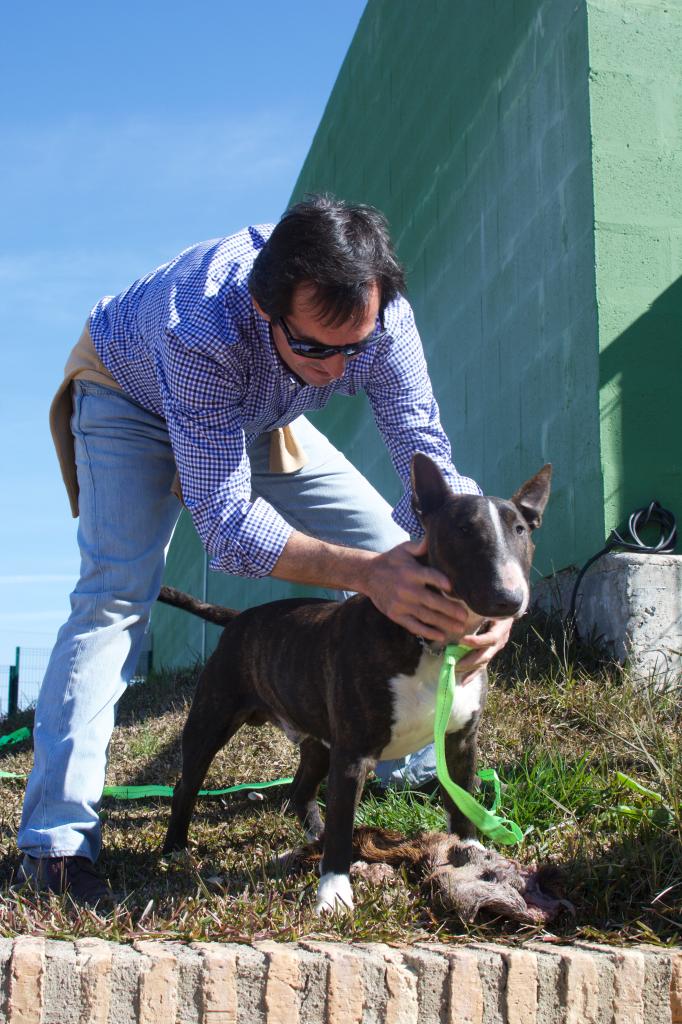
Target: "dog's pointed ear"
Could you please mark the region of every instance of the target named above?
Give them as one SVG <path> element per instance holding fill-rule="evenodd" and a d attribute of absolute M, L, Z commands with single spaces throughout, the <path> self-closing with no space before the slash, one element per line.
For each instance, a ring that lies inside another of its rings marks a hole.
<path fill-rule="evenodd" d="M 435 462 L 428 456 L 420 452 L 413 454 L 411 465 L 412 497 L 413 509 L 421 519 L 440 508 L 447 497 L 452 493 L 445 480 L 441 471 Z"/>
<path fill-rule="evenodd" d="M 552 473 L 552 464 L 546 464 L 542 469 L 520 487 L 513 496 L 511 500 L 518 508 L 531 529 L 536 529 L 541 525 L 543 513 L 549 498 Z"/>

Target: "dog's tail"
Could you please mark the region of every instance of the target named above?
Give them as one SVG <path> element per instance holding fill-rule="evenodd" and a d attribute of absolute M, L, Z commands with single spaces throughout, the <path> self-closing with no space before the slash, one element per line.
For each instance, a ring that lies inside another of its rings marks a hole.
<path fill-rule="evenodd" d="M 172 587 L 162 586 L 158 597 L 159 601 L 179 608 L 219 625 L 226 625 L 240 613 L 236 610 L 200 601 L 194 597 Z"/>

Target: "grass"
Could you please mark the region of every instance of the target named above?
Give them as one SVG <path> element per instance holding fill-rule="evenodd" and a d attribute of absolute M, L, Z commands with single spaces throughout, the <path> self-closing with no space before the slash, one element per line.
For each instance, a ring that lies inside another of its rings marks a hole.
<path fill-rule="evenodd" d="M 359 808 L 356 817 L 357 824 L 393 829 L 411 837 L 423 831 L 447 831 L 445 814 L 438 800 L 434 797 L 419 792 L 403 791 L 393 789 L 381 794 L 370 791 L 365 796 Z"/>
<path fill-rule="evenodd" d="M 503 813 L 520 823 L 526 839 L 515 855 L 521 860 L 549 862 L 563 867 L 566 894 L 576 906 L 576 916 L 558 921 L 553 932 L 561 939 L 588 938 L 618 944 L 646 941 L 666 945 L 679 944 L 682 926 L 682 689 L 656 687 L 654 680 L 636 682 L 626 671 L 601 661 L 596 650 L 579 648 L 556 624 L 535 620 L 518 624 L 506 650 L 498 657 L 481 734 L 480 764 L 497 767 L 503 786 Z M 91 934 L 123 942 L 142 937 L 244 941 L 260 938 L 294 939 L 305 934 L 352 940 L 415 941 L 434 937 L 456 942 L 474 937 L 521 943 L 538 931 L 497 921 L 465 925 L 458 919 L 437 917 L 416 883 L 407 877 L 379 887 L 355 880 L 355 914 L 319 920 L 311 912 L 317 877 L 312 872 L 288 878 L 276 864 L 277 855 L 303 842 L 297 822 L 285 810 L 286 791 L 272 788 L 255 801 L 244 795 L 199 800 L 192 825 L 190 853 L 163 860 L 159 854 L 169 815 L 169 800 L 102 801 L 104 851 L 99 864 L 123 902 L 107 917 L 74 907 L 67 898 L 40 899 L 11 889 L 10 880 L 17 863 L 16 838 L 23 792 L 22 781 L 0 780 L 0 936 L 31 932 L 64 939 Z M 196 672 L 168 673 L 129 689 L 122 700 L 109 754 L 108 785 L 174 782 L 180 767 L 179 736 L 191 700 Z M 293 774 L 297 751 L 277 730 L 245 728 L 217 757 L 206 781 L 207 789 Z M 394 791 L 383 797 L 369 786 L 358 813 L 359 821 L 411 834 L 444 827 L 438 798 Z M 0 769 L 17 772 L 30 771 L 31 744 L 0 749 Z M 3 734 L 31 720 L 26 713 L 0 729 Z"/>

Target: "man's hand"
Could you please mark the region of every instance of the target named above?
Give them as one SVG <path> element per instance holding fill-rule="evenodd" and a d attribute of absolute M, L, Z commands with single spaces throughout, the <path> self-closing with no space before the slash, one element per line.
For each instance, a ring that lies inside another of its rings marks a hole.
<path fill-rule="evenodd" d="M 475 649 L 459 663 L 469 674 L 486 665 L 507 641 L 512 620 L 496 620 L 485 633 L 473 635 L 465 633 L 473 628 L 470 614 L 463 603 L 445 596 L 450 587 L 447 577 L 435 569 L 421 564 L 418 559 L 427 552 L 426 540 L 405 542 L 381 554 L 329 544 L 293 531 L 272 573 L 274 577 L 296 582 L 347 590 L 355 590 L 368 596 L 380 611 L 414 634 L 443 644 L 454 639 Z"/>
<path fill-rule="evenodd" d="M 469 616 L 465 606 L 443 594 L 451 588 L 447 577 L 437 570 L 419 563 L 417 559 L 427 553 L 426 540 L 405 542 L 378 556 L 367 567 L 367 581 L 363 591 L 384 614 L 413 633 L 430 640 L 445 642 L 462 634 L 466 627 Z"/>
<path fill-rule="evenodd" d="M 485 632 L 463 636 L 460 641 L 463 645 L 471 647 L 472 651 L 460 660 L 457 665 L 457 670 L 467 673 L 461 680 L 464 684 L 479 669 L 487 666 L 491 659 L 507 644 L 514 619 L 509 618 L 490 621 L 488 628 Z"/>

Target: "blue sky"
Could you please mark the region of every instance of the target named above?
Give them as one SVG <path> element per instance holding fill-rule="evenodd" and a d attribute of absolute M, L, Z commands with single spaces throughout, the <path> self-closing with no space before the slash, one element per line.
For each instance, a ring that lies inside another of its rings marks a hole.
<path fill-rule="evenodd" d="M 249 4 L 220 0 L 120 0 L 115 5 L 69 0 L 63 4 L 40 2 L 9 5 L 4 9 L 0 69 L 2 159 L 0 163 L 0 408 L 2 488 L 0 499 L 0 665 L 13 661 L 15 646 L 49 647 L 68 612 L 68 595 L 77 577 L 76 521 L 71 519 L 48 432 L 47 411 L 67 356 L 92 306 L 102 295 L 115 293 L 190 243 L 236 231 L 246 223 L 276 220 L 284 209 L 364 6 L 364 1 L 254 0 Z"/>

